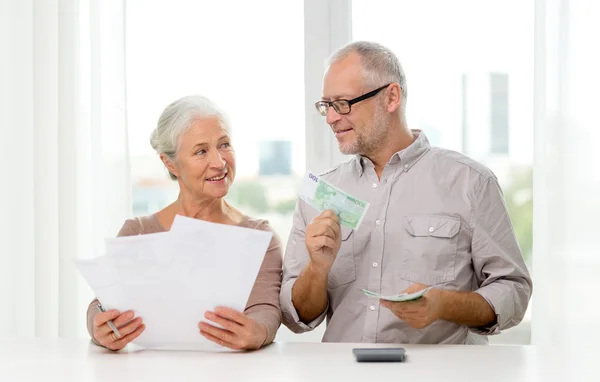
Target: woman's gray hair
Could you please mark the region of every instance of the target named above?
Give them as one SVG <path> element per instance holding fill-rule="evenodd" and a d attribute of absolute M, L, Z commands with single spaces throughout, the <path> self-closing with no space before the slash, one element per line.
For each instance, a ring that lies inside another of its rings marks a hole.
<path fill-rule="evenodd" d="M 166 155 L 169 160 L 175 161 L 180 144 L 180 138 L 185 131 L 189 128 L 194 120 L 216 118 L 220 120 L 226 130 L 229 130 L 229 122 L 225 113 L 214 103 L 209 99 L 203 96 L 193 95 L 181 98 L 167 106 L 159 117 L 157 125 L 150 137 L 150 143 L 152 147 L 157 153 Z M 177 180 L 176 176 L 169 171 L 170 179 Z"/>
<path fill-rule="evenodd" d="M 338 50 L 331 55 L 327 61 L 328 67 L 353 53 L 357 54 L 362 65 L 363 79 L 366 85 L 372 87 L 379 87 L 394 82 L 398 83 L 401 89 L 402 99 L 402 112 L 404 112 L 407 95 L 407 87 L 405 73 L 396 55 L 389 49 L 377 43 L 365 41 L 357 41 L 348 44 Z"/>

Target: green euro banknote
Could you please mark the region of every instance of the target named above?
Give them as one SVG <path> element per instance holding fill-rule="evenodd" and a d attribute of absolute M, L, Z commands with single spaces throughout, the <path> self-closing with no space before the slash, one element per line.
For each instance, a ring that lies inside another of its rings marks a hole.
<path fill-rule="evenodd" d="M 427 288 L 413 293 L 407 294 L 409 293 L 404 293 L 392 296 L 385 296 L 363 289 L 363 292 L 368 296 L 374 297 L 385 300 L 396 302 L 403 302 L 416 300 L 422 297 L 425 293 L 433 288 L 431 286 Z"/>
<path fill-rule="evenodd" d="M 340 224 L 353 229 L 358 229 L 369 207 L 369 203 L 354 197 L 334 186 L 330 184 L 314 173 L 308 172 L 304 178 L 299 194 L 299 197 L 320 212 L 327 210 L 332 210 L 337 214 L 340 220 Z"/>

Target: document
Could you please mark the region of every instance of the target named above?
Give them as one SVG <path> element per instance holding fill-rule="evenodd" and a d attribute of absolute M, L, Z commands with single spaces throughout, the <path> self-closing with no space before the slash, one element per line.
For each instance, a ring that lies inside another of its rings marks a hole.
<path fill-rule="evenodd" d="M 75 261 L 77 267 L 105 309 L 132 310 L 142 319 L 147 329 L 132 343 L 147 348 L 215 350 L 221 347 L 205 339 L 199 332 L 198 323 L 205 320 L 204 313 L 218 306 L 225 306 L 243 311 L 272 237 L 272 233 L 248 228 L 212 223 L 176 215 L 171 231 L 159 233 L 106 239 L 106 255 L 95 259 Z"/>

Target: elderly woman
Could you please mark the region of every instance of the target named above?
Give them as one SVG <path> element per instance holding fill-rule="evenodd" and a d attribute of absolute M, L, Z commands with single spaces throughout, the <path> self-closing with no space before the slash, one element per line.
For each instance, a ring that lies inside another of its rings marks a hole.
<path fill-rule="evenodd" d="M 224 307 L 218 307 L 198 319 L 215 323 L 221 327 L 202 321 L 198 324 L 199 334 L 216 343 L 234 349 L 257 349 L 272 342 L 281 322 L 279 300 L 282 266 L 282 250 L 280 240 L 267 221 L 249 217 L 228 204 L 224 199 L 234 181 L 236 168 L 234 151 L 228 131 L 228 125 L 224 115 L 209 99 L 199 96 L 189 96 L 178 100 L 168 106 L 161 115 L 150 139 L 152 147 L 159 155 L 171 178 L 178 182 L 180 190 L 177 200 L 163 209 L 151 215 L 127 220 L 120 231 L 119 236 L 140 235 L 168 231 L 177 214 L 216 223 L 226 224 L 273 232 L 273 237 L 265 256 L 244 312 L 240 312 Z M 100 312 L 95 299 L 88 308 L 88 330 L 94 342 L 112 350 L 121 349 L 141 334 L 145 327 L 140 316 L 135 319 L 132 311 L 120 312 L 115 310 Z M 118 339 L 109 326 L 110 319 L 122 336 Z"/>

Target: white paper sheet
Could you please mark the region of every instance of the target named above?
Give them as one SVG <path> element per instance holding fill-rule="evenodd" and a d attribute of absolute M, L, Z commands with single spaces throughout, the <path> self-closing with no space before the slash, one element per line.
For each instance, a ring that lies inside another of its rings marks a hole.
<path fill-rule="evenodd" d="M 132 310 L 143 319 L 146 329 L 133 343 L 148 348 L 189 349 L 202 349 L 207 350 L 221 348 L 199 335 L 198 322 L 205 321 L 204 313 L 218 306 L 227 306 L 243 312 L 272 236 L 270 232 L 213 223 L 177 216 L 170 232 L 106 239 L 106 255 L 92 260 L 76 260 L 77 267 L 90 286 L 105 309 Z"/>

